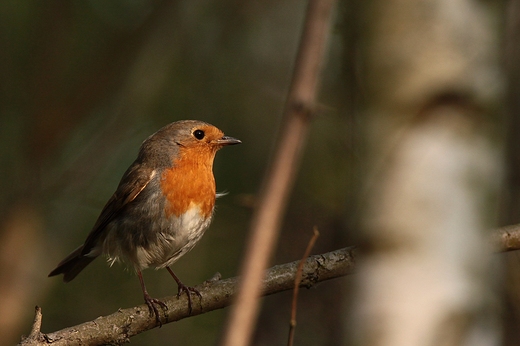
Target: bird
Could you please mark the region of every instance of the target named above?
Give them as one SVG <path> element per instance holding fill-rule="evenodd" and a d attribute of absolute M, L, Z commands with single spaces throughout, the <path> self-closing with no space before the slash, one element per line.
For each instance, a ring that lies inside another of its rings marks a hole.
<path fill-rule="evenodd" d="M 157 324 L 162 325 L 157 307 L 168 309 L 165 303 L 150 296 L 146 288 L 142 273 L 145 268 L 161 269 L 166 268 L 178 285 L 178 298 L 183 292 L 187 293 L 189 314 L 192 312 L 191 293 L 202 297 L 199 291 L 183 284 L 169 267 L 188 252 L 199 242 L 212 220 L 217 193 L 213 170 L 213 164 L 216 152 L 224 146 L 240 144 L 240 140 L 227 136 L 218 128 L 205 122 L 194 120 L 181 120 L 166 125 L 150 136 L 142 143 L 136 159 L 125 172 L 115 192 L 105 205 L 84 243 L 67 256 L 50 272 L 49 277 L 63 274 L 63 282 L 70 282 L 89 264 L 100 255 L 106 255 L 110 266 L 117 262 L 123 262 L 134 269 L 139 280 L 145 301 L 152 316 L 154 313 Z"/>

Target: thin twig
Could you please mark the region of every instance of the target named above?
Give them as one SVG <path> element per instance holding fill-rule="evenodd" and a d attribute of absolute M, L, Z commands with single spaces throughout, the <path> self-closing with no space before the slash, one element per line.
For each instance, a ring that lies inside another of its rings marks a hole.
<path fill-rule="evenodd" d="M 306 260 L 309 256 L 312 249 L 319 235 L 317 227 L 313 227 L 313 235 L 310 240 L 305 251 L 304 255 L 300 261 L 296 274 L 294 285 L 292 302 L 291 315 L 290 325 L 289 332 L 288 346 L 292 346 L 294 339 L 294 335 L 297 322 L 296 323 L 297 304 L 299 289 L 302 278 L 303 268 Z"/>
<path fill-rule="evenodd" d="M 43 340 L 43 334 L 41 333 L 42 315 L 41 307 L 37 306 L 35 308 L 35 316 L 31 330 L 30 334 L 25 338 L 22 338 L 20 345 L 29 345 L 38 344 L 42 342 Z"/>
<path fill-rule="evenodd" d="M 230 315 L 222 341 L 223 346 L 243 346 L 249 344 L 258 311 L 262 277 L 276 243 L 282 219 L 300 162 L 301 156 L 306 139 L 310 120 L 314 112 L 316 96 L 330 29 L 332 11 L 335 0 L 310 0 L 308 4 L 305 23 L 297 55 L 288 97 L 285 105 L 284 118 L 275 155 L 264 180 L 259 199 L 259 206 L 252 218 L 249 238 L 241 271 L 241 281 L 238 295 Z"/>
<path fill-rule="evenodd" d="M 42 318 L 42 314 L 41 307 L 37 306 L 35 308 L 35 316 L 31 332 L 29 336 L 29 338 L 36 338 L 40 336 L 41 330 Z"/>

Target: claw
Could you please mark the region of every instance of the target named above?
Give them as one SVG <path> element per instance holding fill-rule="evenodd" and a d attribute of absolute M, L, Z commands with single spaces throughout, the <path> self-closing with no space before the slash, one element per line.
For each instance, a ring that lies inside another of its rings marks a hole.
<path fill-rule="evenodd" d="M 163 302 L 157 299 L 153 298 L 151 298 L 147 292 L 145 292 L 144 297 L 145 302 L 150 310 L 150 314 L 156 315 L 155 316 L 156 321 L 160 328 L 161 326 L 162 328 L 162 323 L 160 319 L 160 315 L 156 305 L 159 305 L 162 309 L 166 310 L 168 309 L 167 305 Z"/>
<path fill-rule="evenodd" d="M 177 297 L 179 298 L 183 292 L 187 293 L 189 314 L 191 315 L 192 311 L 192 305 L 191 294 L 192 292 L 196 294 L 199 298 L 200 299 L 202 299 L 202 296 L 198 290 L 193 287 L 187 286 L 183 284 L 183 283 L 179 281 L 178 288 L 178 292 Z"/>
<path fill-rule="evenodd" d="M 199 299 L 202 300 L 202 296 L 198 290 L 192 287 L 187 286 L 182 283 L 169 267 L 166 267 L 166 268 L 177 283 L 178 287 L 178 292 L 177 297 L 179 298 L 182 293 L 182 292 L 186 292 L 188 300 L 188 305 L 189 313 L 191 316 L 192 310 L 192 305 L 191 294 L 192 292 L 198 295 Z"/>

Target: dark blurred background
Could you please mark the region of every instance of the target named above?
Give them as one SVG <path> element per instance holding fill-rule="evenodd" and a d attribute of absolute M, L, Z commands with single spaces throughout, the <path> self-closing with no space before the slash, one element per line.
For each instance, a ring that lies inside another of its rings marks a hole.
<path fill-rule="evenodd" d="M 215 220 L 200 244 L 172 267 L 187 285 L 197 285 L 218 271 L 225 278 L 237 275 L 253 205 L 277 134 L 307 4 L 296 0 L 251 2 L 229 1 L 154 1 L 150 0 L 26 1 L 1 1 L 0 6 L 0 333 L 0 344 L 11 345 L 30 330 L 35 304 L 43 307 L 43 332 L 51 332 L 143 303 L 138 281 L 133 272 L 117 264 L 110 268 L 99 258 L 71 283 L 65 284 L 58 278 L 47 278 L 48 273 L 64 256 L 81 244 L 136 153 L 141 142 L 163 125 L 181 119 L 198 119 L 214 124 L 230 135 L 241 139 L 244 144 L 218 152 L 214 169 L 218 190 L 230 193 L 218 200 Z M 358 14 L 352 1 L 343 1 L 337 7 L 319 101 L 319 113 L 314 120 L 301 169 L 272 264 L 300 259 L 315 225 L 321 234 L 313 253 L 329 251 L 352 244 L 352 220 L 357 211 L 352 199 L 357 184 L 353 169 L 357 162 L 355 106 L 360 88 L 356 75 L 356 22 Z M 301 292 L 296 341 L 298 345 L 341 345 L 343 290 L 348 290 L 348 278 L 323 283 Z M 226 309 L 177 322 L 132 338 L 133 345 L 211 345 L 218 341 L 227 313 Z M 254 345 L 285 344 L 289 322 L 290 292 L 265 298 Z M 175 294 L 178 288 L 166 271 L 147 270 L 143 273 L 151 296 L 159 297 Z"/>
<path fill-rule="evenodd" d="M 241 139 L 243 144 L 218 152 L 214 169 L 218 190 L 229 194 L 219 199 L 213 224 L 197 247 L 172 267 L 185 284 L 194 286 L 220 272 L 224 278 L 237 275 L 256 195 L 271 154 L 278 131 L 307 3 L 295 0 L 275 1 L 162 1 L 144 0 L 24 1 L 8 0 L 0 2 L 0 345 L 12 345 L 31 330 L 35 304 L 43 307 L 43 332 L 51 332 L 143 303 L 141 290 L 134 273 L 117 264 L 111 269 L 100 257 L 71 283 L 65 284 L 58 278 L 47 278 L 48 273 L 66 255 L 81 244 L 145 138 L 167 123 L 183 119 L 199 119 L 216 125 L 227 134 Z M 302 164 L 272 264 L 300 259 L 316 225 L 321 235 L 312 253 L 326 252 L 356 243 L 358 233 L 355 221 L 359 210 L 355 199 L 362 179 L 356 173 L 361 159 L 358 134 L 363 97 L 361 49 L 363 42 L 361 2 L 346 0 L 337 5 L 319 99 L 318 113 L 313 121 Z M 503 109 L 509 114 L 507 155 L 509 168 L 501 224 L 520 223 L 520 116 L 520 0 L 503 1 L 506 14 L 497 14 L 495 18 L 502 21 L 503 62 L 508 81 Z M 347 277 L 322 283 L 300 293 L 295 345 L 343 345 L 345 316 L 352 279 Z M 133 345 L 213 345 L 219 339 L 228 311 L 224 309 L 163 326 L 131 339 Z M 503 345 L 520 344 L 520 254 L 500 254 L 506 260 L 505 285 L 501 286 Z M 284 345 L 287 339 L 291 293 L 287 292 L 265 298 L 253 345 Z M 178 288 L 167 272 L 148 270 L 143 273 L 151 296 L 160 297 L 176 294 Z"/>

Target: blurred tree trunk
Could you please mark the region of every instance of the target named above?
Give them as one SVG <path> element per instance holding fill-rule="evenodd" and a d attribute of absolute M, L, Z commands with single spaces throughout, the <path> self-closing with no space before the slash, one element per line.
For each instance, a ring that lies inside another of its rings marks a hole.
<path fill-rule="evenodd" d="M 493 2 L 466 0 L 441 1 L 375 0 L 364 3 L 366 27 L 362 29 L 366 35 L 364 51 L 367 106 L 364 114 L 367 158 L 366 165 L 367 189 L 362 197 L 364 206 L 361 221 L 365 231 L 364 254 L 358 269 L 356 304 L 348 324 L 355 345 L 492 345 L 498 342 L 497 314 L 491 293 L 490 255 L 486 245 L 486 231 L 495 224 L 499 188 L 502 180 L 503 168 L 499 131 L 503 120 L 497 107 L 503 86 L 499 66 L 498 15 L 500 8 Z"/>

